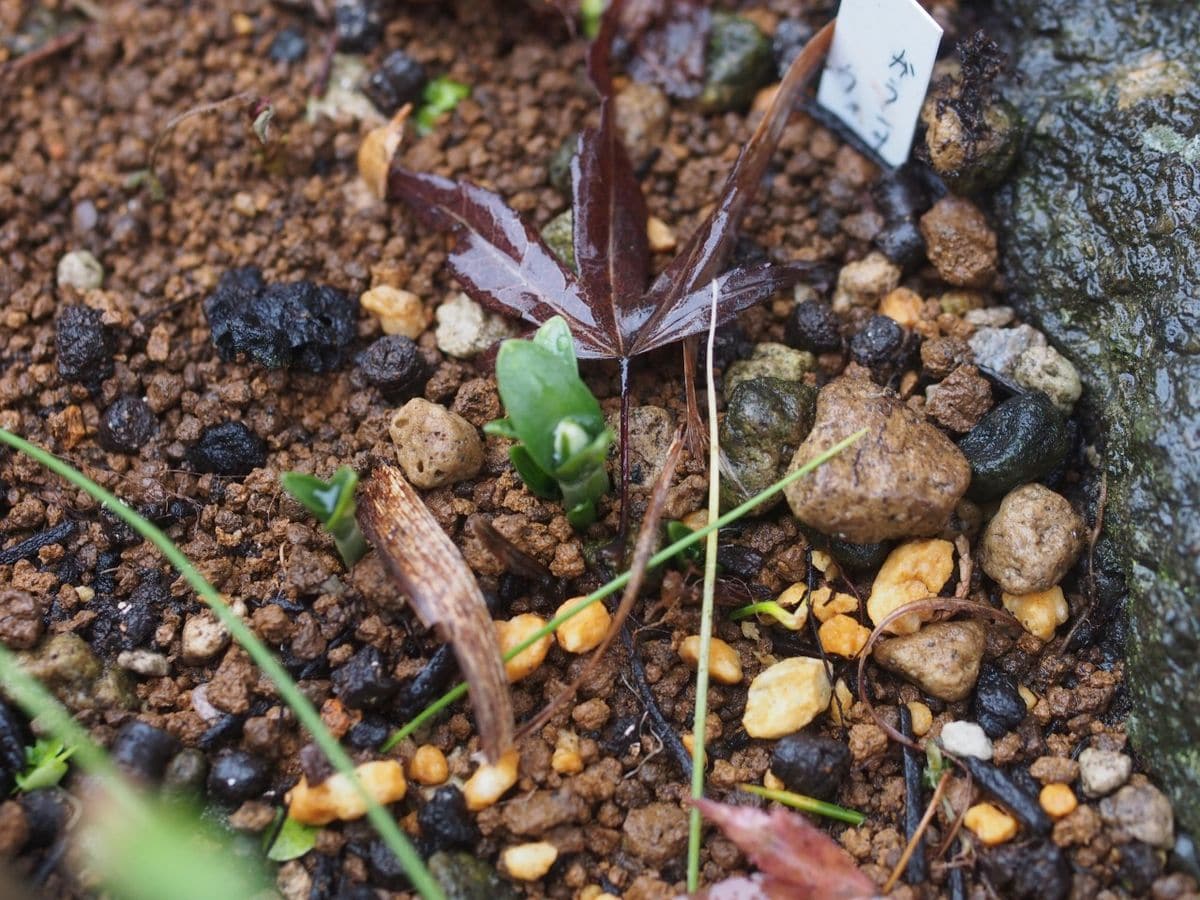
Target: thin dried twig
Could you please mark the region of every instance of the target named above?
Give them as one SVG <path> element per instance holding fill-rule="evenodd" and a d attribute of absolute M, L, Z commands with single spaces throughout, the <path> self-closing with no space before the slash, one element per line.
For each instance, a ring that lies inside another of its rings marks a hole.
<path fill-rule="evenodd" d="M 29 68 L 72 46 L 82 38 L 88 26 L 80 26 L 58 35 L 48 40 L 39 47 L 12 60 L 0 67 L 0 83 L 10 79 L 24 69 Z"/>
<path fill-rule="evenodd" d="M 427 627 L 436 628 L 441 638 L 453 645 L 460 668 L 469 686 L 482 749 L 489 760 L 495 760 L 513 744 L 513 716 L 510 691 L 494 628 L 479 586 L 459 551 L 445 534 L 419 496 L 395 467 L 377 468 L 361 487 L 357 513 L 361 529 L 380 555 L 386 568 L 406 593 L 417 615 Z"/>
<path fill-rule="evenodd" d="M 658 528 L 669 490 L 682 449 L 682 440 L 678 429 L 667 451 L 660 476 L 656 482 L 640 527 L 630 567 L 630 577 L 606 635 L 589 660 L 571 684 L 559 694 L 536 716 L 519 730 L 518 739 L 536 731 L 547 723 L 558 708 L 575 694 L 582 682 L 589 676 L 613 642 L 628 617 L 639 594 L 649 562 L 658 540 Z"/>
<path fill-rule="evenodd" d="M 887 895 L 893 888 L 906 867 L 913 853 L 928 827 L 936 810 L 950 777 L 950 771 L 945 771 L 938 782 L 933 795 L 917 828 L 909 840 L 901 856 L 882 889 L 882 894 Z"/>
<path fill-rule="evenodd" d="M 1095 547 L 1102 530 L 1107 496 L 1107 473 L 1102 471 L 1096 506 L 1095 522 L 1089 534 L 1088 545 L 1088 606 L 1071 627 L 1061 645 L 1064 650 L 1070 646 L 1078 629 L 1088 620 L 1096 602 L 1097 592 L 1095 569 Z"/>

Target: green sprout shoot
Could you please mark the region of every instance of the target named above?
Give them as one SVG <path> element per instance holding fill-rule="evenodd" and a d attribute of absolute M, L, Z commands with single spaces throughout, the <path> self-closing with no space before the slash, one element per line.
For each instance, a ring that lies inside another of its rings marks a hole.
<path fill-rule="evenodd" d="M 357 523 L 355 515 L 356 507 L 354 494 L 358 479 L 356 472 L 348 466 L 340 466 L 329 482 L 301 472 L 286 472 L 281 477 L 281 482 L 285 490 L 313 514 L 332 537 L 347 568 L 351 567 L 365 554 L 367 547 Z"/>
<path fill-rule="evenodd" d="M 17 790 L 27 792 L 50 787 L 58 784 L 68 771 L 68 760 L 74 752 L 74 747 L 68 747 L 60 740 L 52 738 L 39 738 L 34 745 L 25 747 L 26 767 L 22 773 L 15 775 Z"/>
<path fill-rule="evenodd" d="M 416 113 L 415 120 L 418 133 L 424 135 L 433 131 L 441 117 L 455 108 L 459 102 L 470 95 L 471 89 L 469 85 L 455 81 L 445 75 L 429 81 L 423 92 L 423 104 Z"/>
<path fill-rule="evenodd" d="M 606 424 L 598 402 L 579 376 L 572 335 L 563 318 L 554 316 L 539 328 L 532 340 L 510 339 L 503 343 L 496 360 L 496 379 L 507 417 L 486 424 L 485 433 L 519 441 L 510 450 L 510 460 L 532 493 L 547 499 L 562 499 L 570 523 L 581 530 L 596 520 L 596 501 L 610 489 L 605 460 L 614 436 Z"/>
<path fill-rule="evenodd" d="M 267 829 L 267 838 L 270 842 L 269 847 L 265 847 L 267 859 L 276 862 L 284 862 L 301 857 L 313 849 L 320 828 L 304 824 L 286 816 L 281 809 L 276 818 L 275 825 L 282 817 L 282 823 L 275 834 L 275 828 Z M 274 840 L 269 839 L 274 833 Z"/>
<path fill-rule="evenodd" d="M 739 789 L 802 811 L 821 815 L 856 826 L 860 825 L 867 819 L 863 813 L 790 791 L 771 789 L 757 785 L 744 783 L 738 785 Z"/>
<path fill-rule="evenodd" d="M 754 616 L 765 615 L 774 619 L 785 628 L 794 631 L 799 630 L 807 619 L 798 617 L 797 612 L 802 607 L 797 607 L 797 611 L 789 611 L 775 601 L 761 601 L 738 608 L 730 613 L 731 620 L 736 621 Z"/>
<path fill-rule="evenodd" d="M 595 38 L 599 31 L 600 21 L 603 13 L 607 6 L 607 0 L 582 0 L 580 7 L 580 16 L 584 35 L 590 39 Z"/>

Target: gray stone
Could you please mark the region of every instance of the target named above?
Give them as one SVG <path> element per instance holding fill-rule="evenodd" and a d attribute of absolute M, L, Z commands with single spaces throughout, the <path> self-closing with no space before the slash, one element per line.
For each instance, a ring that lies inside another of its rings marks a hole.
<path fill-rule="evenodd" d="M 1200 504 L 1200 457 L 1195 448 L 1200 424 L 1200 144 L 1200 5 L 1180 1 L 1046 4 L 1035 0 L 1000 0 L 996 19 L 1013 27 L 1010 43 L 1019 80 L 1008 96 L 1032 125 L 1012 180 L 997 198 L 996 216 L 1013 303 L 1077 366 L 1087 388 L 1083 410 L 1094 435 L 1104 435 L 1102 456 L 1109 473 L 1105 522 L 1123 551 L 1131 595 L 1130 685 L 1132 694 L 1131 734 L 1140 753 L 1164 781 L 1185 827 L 1200 830 L 1200 653 Z"/>
<path fill-rule="evenodd" d="M 573 240 L 574 234 L 574 226 L 573 209 L 569 207 L 549 221 L 542 229 L 540 233 L 542 238 L 550 249 L 555 253 L 564 264 L 573 270 L 577 270 L 576 265 Z"/>
<path fill-rule="evenodd" d="M 66 253 L 58 262 L 56 271 L 57 283 L 61 286 L 68 286 L 80 291 L 87 291 L 97 289 L 103 284 L 104 268 L 93 254 L 85 250 L 77 250 Z"/>
<path fill-rule="evenodd" d="M 1100 804 L 1101 817 L 1106 823 L 1117 826 L 1134 838 L 1156 847 L 1170 849 L 1174 842 L 1174 823 L 1171 803 L 1163 793 L 1146 781 L 1124 785 L 1116 794 L 1102 800 Z"/>
<path fill-rule="evenodd" d="M 1039 484 L 1028 484 L 1015 489 L 1006 496 L 984 532 L 979 548 L 979 560 L 982 569 L 1009 594 L 1023 595 L 1046 590 L 1058 584 L 1077 558 L 1084 544 L 1085 524 L 1064 497 Z"/>
<path fill-rule="evenodd" d="M 972 335 L 969 341 L 975 364 L 992 372 L 1000 377 L 1010 377 L 1018 361 L 1025 352 L 1031 348 L 1046 346 L 1044 334 L 1027 325 L 1020 325 L 1013 328 L 981 327 Z M 986 311 L 980 310 L 971 313 Z"/>
<path fill-rule="evenodd" d="M 816 389 L 800 382 L 767 377 L 756 377 L 740 382 L 730 395 L 725 416 L 721 423 L 720 444 L 724 456 L 721 469 L 721 507 L 727 510 L 744 502 L 782 477 L 792 455 L 811 430 L 815 412 Z M 775 497 L 759 506 L 755 512 L 764 512 L 778 503 L 781 498 Z"/>
<path fill-rule="evenodd" d="M 513 335 L 514 329 L 503 317 L 487 311 L 461 291 L 442 303 L 436 310 L 437 326 L 435 332 L 438 349 L 451 356 L 459 358 L 470 358 L 488 349 L 495 343 Z"/>
<path fill-rule="evenodd" d="M 777 343 L 766 342 L 755 345 L 749 359 L 736 361 L 730 365 L 724 377 L 724 395 L 727 403 L 741 383 L 752 379 L 765 377 L 789 381 L 801 381 L 806 373 L 813 371 L 816 366 L 816 359 L 812 353 Z"/>
<path fill-rule="evenodd" d="M 169 667 L 167 658 L 163 654 L 143 649 L 136 649 L 121 652 L 117 658 L 117 664 L 123 669 L 145 677 L 162 677 L 168 675 Z"/>
<path fill-rule="evenodd" d="M 1081 380 L 1075 366 L 1053 347 L 1047 346 L 1031 347 L 1022 353 L 1015 363 L 1012 372 L 1013 378 L 1021 386 L 1044 393 L 1065 413 L 1070 414 L 1082 392 Z"/>
<path fill-rule="evenodd" d="M 1131 773 L 1133 760 L 1127 755 L 1116 751 L 1087 748 L 1080 753 L 1078 760 L 1081 784 L 1084 793 L 1087 797 L 1094 798 L 1106 796 L 1125 784 Z"/>

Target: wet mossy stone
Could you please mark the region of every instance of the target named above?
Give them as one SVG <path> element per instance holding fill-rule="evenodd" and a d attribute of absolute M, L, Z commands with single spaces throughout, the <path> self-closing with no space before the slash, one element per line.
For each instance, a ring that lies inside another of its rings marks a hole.
<path fill-rule="evenodd" d="M 547 245 L 564 264 L 571 269 L 577 271 L 574 249 L 573 236 L 573 209 L 569 207 L 550 220 L 541 230 L 541 236 Z"/>
<path fill-rule="evenodd" d="M 770 40 L 754 23 L 744 17 L 717 12 L 713 16 L 707 55 L 705 84 L 699 99 L 700 107 L 707 112 L 720 112 L 743 109 L 749 106 L 758 90 L 771 80 L 774 70 L 774 56 Z"/>
<path fill-rule="evenodd" d="M 304 281 L 267 285 L 256 266 L 227 271 L 221 278 L 215 290 L 204 302 L 204 311 L 210 325 L 212 340 L 223 360 L 233 360 L 241 353 L 269 368 L 292 368 L 318 374 L 340 368 L 356 332 L 356 304 L 345 294 L 331 287 Z"/>
<path fill-rule="evenodd" d="M 722 467 L 720 489 L 722 510 L 727 510 L 747 500 L 782 477 L 795 450 L 811 430 L 815 415 L 816 389 L 804 383 L 767 377 L 760 377 L 741 382 L 732 392 L 720 431 L 720 444 L 726 456 L 727 465 Z M 778 497 L 757 507 L 757 511 L 764 511 L 779 502 Z"/>
<path fill-rule="evenodd" d="M 997 0 L 995 36 L 1005 35 L 1020 80 L 1005 94 L 1031 125 L 1011 180 L 996 197 L 996 218 L 1011 303 L 1077 366 L 1085 385 L 1082 412 L 1109 474 L 1104 523 L 1121 548 L 1130 586 L 1130 645 L 1131 731 L 1136 748 L 1173 796 L 1176 815 L 1186 829 L 1200 830 L 1200 598 L 1200 454 L 1196 450 L 1200 421 L 1200 195 L 1200 6 L 1193 2 L 1122 0 L 1103 4 Z"/>
<path fill-rule="evenodd" d="M 517 894 L 509 884 L 505 882 L 491 865 L 471 853 L 463 851 L 451 852 L 436 852 L 427 860 L 430 873 L 439 884 L 448 900 L 517 900 Z"/>
<path fill-rule="evenodd" d="M 1037 390 L 1012 397 L 995 406 L 957 445 L 971 465 L 972 475 L 968 496 L 979 501 L 998 499 L 1016 486 L 1041 479 L 1061 464 L 1069 450 L 1071 439 L 1066 420 L 1048 397 Z"/>

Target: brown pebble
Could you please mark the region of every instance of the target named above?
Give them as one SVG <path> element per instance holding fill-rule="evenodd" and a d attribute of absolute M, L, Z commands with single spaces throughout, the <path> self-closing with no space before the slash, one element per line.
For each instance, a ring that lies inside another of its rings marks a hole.
<path fill-rule="evenodd" d="M 955 286 L 979 288 L 987 287 L 996 276 L 998 257 L 996 236 L 980 210 L 968 200 L 947 194 L 920 218 L 920 229 L 926 243 L 927 256 L 945 281 Z"/>

